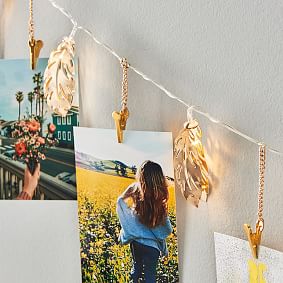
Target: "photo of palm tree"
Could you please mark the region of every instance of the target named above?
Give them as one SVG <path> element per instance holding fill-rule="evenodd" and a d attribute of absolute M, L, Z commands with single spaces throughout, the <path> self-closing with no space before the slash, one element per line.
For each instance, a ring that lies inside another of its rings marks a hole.
<path fill-rule="evenodd" d="M 48 108 L 44 94 L 44 72 L 49 59 L 42 58 L 38 60 L 37 70 L 31 70 L 27 59 L 17 60 L 0 60 L 0 97 L 1 101 L 0 106 L 0 199 L 14 199 L 21 190 L 23 186 L 23 177 L 25 165 L 23 161 L 12 160 L 15 154 L 15 145 L 16 140 L 13 136 L 17 123 L 23 120 L 32 119 L 36 119 L 40 124 L 40 135 L 45 137 L 48 131 L 48 125 L 52 124 L 55 126 L 54 137 L 58 140 L 58 144 L 54 147 L 48 149 L 45 160 L 41 162 L 41 175 L 35 197 L 35 199 L 59 199 L 76 199 L 76 188 L 75 165 L 74 148 L 73 127 L 79 125 L 78 88 L 75 95 L 72 107 L 65 118 L 51 112 Z"/>
<path fill-rule="evenodd" d="M 28 96 L 28 100 L 30 103 L 30 114 L 33 115 L 33 104 L 35 97 L 35 93 L 34 92 L 30 92 L 26 95 Z"/>
<path fill-rule="evenodd" d="M 16 96 L 16 100 L 17 100 L 19 106 L 18 107 L 19 109 L 18 120 L 22 119 L 21 118 L 21 102 L 23 101 L 24 97 L 23 93 L 22 91 L 18 91 L 15 95 Z"/>

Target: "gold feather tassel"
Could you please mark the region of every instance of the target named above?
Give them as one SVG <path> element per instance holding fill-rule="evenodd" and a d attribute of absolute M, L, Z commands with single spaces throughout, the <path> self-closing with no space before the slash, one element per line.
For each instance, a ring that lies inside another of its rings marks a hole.
<path fill-rule="evenodd" d="M 197 208 L 200 199 L 206 201 L 209 193 L 208 167 L 205 159 L 204 150 L 201 142 L 202 132 L 200 126 L 196 120 L 191 120 L 190 122 L 186 122 L 183 130 L 181 130 L 174 143 L 174 150 L 176 163 L 175 170 L 176 181 L 180 188 L 185 198 L 190 200 Z"/>
<path fill-rule="evenodd" d="M 56 50 L 52 51 L 44 75 L 44 91 L 46 100 L 48 105 L 52 110 L 54 112 L 62 116 L 66 116 L 68 112 L 72 105 L 73 99 L 75 92 L 75 77 L 74 54 L 74 47 L 75 43 L 72 37 L 66 37 L 59 45 Z"/>

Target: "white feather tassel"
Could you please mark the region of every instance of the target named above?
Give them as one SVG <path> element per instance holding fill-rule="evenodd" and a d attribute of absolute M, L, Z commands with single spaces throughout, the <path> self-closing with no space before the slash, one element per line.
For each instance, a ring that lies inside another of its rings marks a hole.
<path fill-rule="evenodd" d="M 51 53 L 44 75 L 44 92 L 47 103 L 53 112 L 62 116 L 66 116 L 68 112 L 72 105 L 73 99 L 75 92 L 75 77 L 74 54 L 74 47 L 75 43 L 72 37 L 66 37 L 59 45 L 56 50 Z"/>
<path fill-rule="evenodd" d="M 185 123 L 184 128 L 179 134 L 175 140 L 174 144 L 175 160 L 176 164 L 175 169 L 176 180 L 185 198 L 190 200 L 197 208 L 200 199 L 206 201 L 209 193 L 209 189 L 208 168 L 204 154 L 204 150 L 201 141 L 202 134 L 200 126 L 196 120 L 192 120 L 189 122 Z"/>

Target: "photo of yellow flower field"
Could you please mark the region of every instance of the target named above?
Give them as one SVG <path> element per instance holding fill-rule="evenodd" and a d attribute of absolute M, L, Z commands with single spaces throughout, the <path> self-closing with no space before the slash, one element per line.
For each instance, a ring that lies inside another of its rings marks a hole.
<path fill-rule="evenodd" d="M 104 159 L 98 158 L 93 155 L 87 154 L 80 152 L 76 150 L 76 171 L 79 213 L 79 221 L 81 248 L 82 280 L 85 283 L 96 282 L 100 283 L 117 282 L 130 282 L 130 274 L 132 266 L 132 258 L 129 245 L 121 245 L 118 240 L 121 227 L 116 212 L 116 206 L 117 198 L 126 190 L 128 186 L 135 182 L 135 177 L 138 166 L 137 164 L 123 162 L 116 159 Z M 179 282 L 178 271 L 178 260 L 175 195 L 174 184 L 172 177 L 167 177 L 169 188 L 168 212 L 173 229 L 172 233 L 166 240 L 169 253 L 168 257 L 160 258 L 157 270 L 157 282 Z"/>

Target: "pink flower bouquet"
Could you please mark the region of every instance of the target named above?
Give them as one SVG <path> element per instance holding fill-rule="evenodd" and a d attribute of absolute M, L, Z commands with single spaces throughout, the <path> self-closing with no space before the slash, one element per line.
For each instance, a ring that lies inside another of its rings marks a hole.
<path fill-rule="evenodd" d="M 18 138 L 15 144 L 15 151 L 14 160 L 24 160 L 27 165 L 30 172 L 33 176 L 36 167 L 39 162 L 46 159 L 46 152 L 47 148 L 54 146 L 58 143 L 58 140 L 53 136 L 56 129 L 55 124 L 48 124 L 48 128 L 46 136 L 44 138 L 41 134 L 41 126 L 39 122 L 36 118 L 32 118 L 27 120 L 21 120 L 15 124 L 15 129 L 12 134 L 14 138 Z"/>

